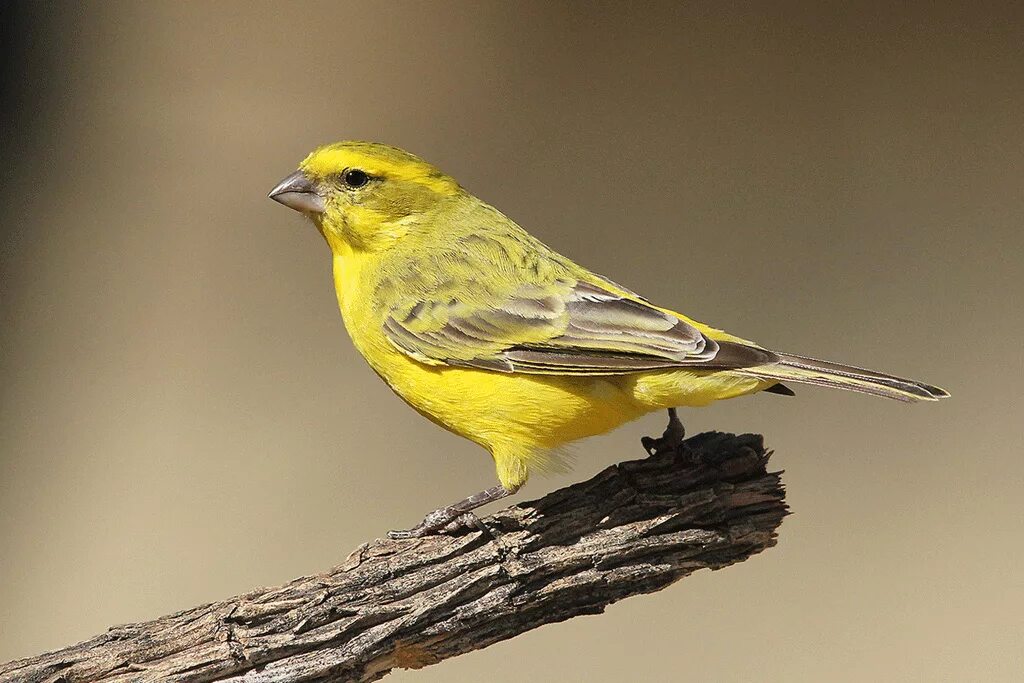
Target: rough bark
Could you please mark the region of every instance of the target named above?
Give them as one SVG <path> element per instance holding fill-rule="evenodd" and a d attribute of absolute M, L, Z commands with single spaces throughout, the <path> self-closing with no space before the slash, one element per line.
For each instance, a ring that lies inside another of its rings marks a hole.
<path fill-rule="evenodd" d="M 775 531 L 787 512 L 779 473 L 766 473 L 768 457 L 760 436 L 707 433 L 689 439 L 679 450 L 609 467 L 590 480 L 551 493 L 540 500 L 513 506 L 484 519 L 497 538 L 477 532 L 402 541 L 376 540 L 359 546 L 342 565 L 320 574 L 165 616 L 150 622 L 117 626 L 91 640 L 49 653 L 0 665 L 0 682 L 155 681 L 374 681 L 396 668 L 418 668 L 507 639 L 544 624 L 602 612 L 606 606 L 627 596 L 660 590 L 700 568 L 717 569 L 741 561 L 775 544 Z"/>

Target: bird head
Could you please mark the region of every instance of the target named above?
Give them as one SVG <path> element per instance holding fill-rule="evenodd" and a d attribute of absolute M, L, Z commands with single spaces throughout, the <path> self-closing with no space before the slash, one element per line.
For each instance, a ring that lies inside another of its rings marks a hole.
<path fill-rule="evenodd" d="M 269 194 L 270 198 L 309 217 L 335 251 L 343 248 L 366 249 L 386 248 L 463 191 L 454 180 L 423 160 L 402 150 L 382 144 L 362 142 L 341 142 L 316 149 L 300 164 L 298 170 L 285 178 Z"/>

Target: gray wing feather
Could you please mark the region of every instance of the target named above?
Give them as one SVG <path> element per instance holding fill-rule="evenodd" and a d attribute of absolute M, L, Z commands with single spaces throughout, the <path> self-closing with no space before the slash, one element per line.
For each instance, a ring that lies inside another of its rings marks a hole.
<path fill-rule="evenodd" d="M 677 367 L 700 367 L 708 369 L 747 367 L 775 362 L 779 357 L 762 349 L 729 342 L 716 342 L 685 321 L 661 311 L 643 301 L 626 298 L 593 283 L 557 281 L 555 288 L 523 285 L 512 295 L 489 307 L 469 307 L 456 299 L 443 302 L 418 302 L 404 315 L 387 316 L 384 332 L 394 345 L 421 362 L 484 369 L 493 371 L 544 374 L 622 374 Z"/>

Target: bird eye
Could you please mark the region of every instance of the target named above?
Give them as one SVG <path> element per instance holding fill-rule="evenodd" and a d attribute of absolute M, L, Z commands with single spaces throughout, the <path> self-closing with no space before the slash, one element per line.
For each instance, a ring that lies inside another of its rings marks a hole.
<path fill-rule="evenodd" d="M 370 178 L 364 171 L 357 169 L 350 169 L 343 174 L 343 180 L 346 185 L 351 188 L 360 188 L 364 186 L 369 182 Z"/>

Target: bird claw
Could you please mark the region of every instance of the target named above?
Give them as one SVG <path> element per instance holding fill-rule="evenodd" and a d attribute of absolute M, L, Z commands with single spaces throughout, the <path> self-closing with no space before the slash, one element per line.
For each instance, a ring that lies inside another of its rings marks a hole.
<path fill-rule="evenodd" d="M 462 514 L 443 528 L 441 533 L 452 534 L 456 534 L 462 531 L 467 530 L 471 531 L 478 530 L 488 537 L 493 538 L 497 537 L 495 531 L 486 525 L 477 515 L 472 512 L 467 512 Z"/>
<path fill-rule="evenodd" d="M 676 409 L 672 408 L 668 410 L 669 414 L 669 422 L 663 434 L 660 438 L 654 438 L 647 436 L 641 437 L 641 442 L 643 447 L 650 457 L 662 452 L 673 451 L 678 450 L 685 437 L 685 430 L 676 413 Z"/>
<path fill-rule="evenodd" d="M 495 532 L 486 525 L 478 516 L 471 512 L 460 512 L 452 507 L 435 510 L 428 514 L 420 524 L 407 530 L 393 530 L 388 532 L 388 537 L 393 540 L 416 538 L 432 535 L 441 534 L 456 535 L 460 532 L 467 530 L 478 530 L 490 538 L 496 538 Z"/>
<path fill-rule="evenodd" d="M 409 530 L 396 530 L 388 532 L 388 537 L 392 539 L 401 539 L 416 538 L 441 533 L 454 534 L 465 529 L 477 529 L 492 538 L 496 538 L 495 532 L 486 526 L 471 510 L 506 497 L 518 489 L 506 489 L 501 484 L 472 495 L 452 505 L 437 509 L 426 515 L 421 523 Z"/>
<path fill-rule="evenodd" d="M 438 509 L 428 513 L 420 523 L 414 527 L 404 530 L 393 530 L 388 532 L 388 537 L 393 540 L 417 538 L 438 533 L 463 514 L 451 506 Z"/>

